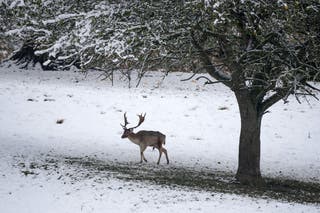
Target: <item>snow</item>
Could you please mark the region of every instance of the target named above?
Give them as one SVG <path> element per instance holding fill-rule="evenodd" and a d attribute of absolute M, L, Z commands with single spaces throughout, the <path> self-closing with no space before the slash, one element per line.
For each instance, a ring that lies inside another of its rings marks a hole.
<path fill-rule="evenodd" d="M 74 72 L 44 71 L 34 70 L 22 71 L 13 65 L 9 68 L 0 67 L 0 205 L 3 212 L 166 212 L 320 212 L 320 206 L 315 204 L 301 204 L 269 199 L 253 198 L 241 195 L 217 193 L 179 187 L 172 187 L 115 178 L 115 174 L 103 173 L 101 180 L 94 178 L 80 178 L 82 171 L 59 162 L 57 171 L 34 168 L 36 175 L 23 175 L 20 168 L 31 168 L 33 163 L 41 164 L 50 155 L 54 160 L 62 156 L 73 157 L 82 157 L 87 156 L 106 162 L 136 164 L 140 159 L 138 146 L 126 140 L 121 139 L 122 130 L 119 124 L 123 122 L 123 113 L 127 112 L 128 120 L 134 126 L 138 120 L 137 113 L 147 112 L 146 119 L 139 129 L 157 130 L 167 135 L 166 144 L 171 164 L 167 165 L 162 157 L 160 168 L 183 167 L 199 170 L 236 172 L 240 121 L 237 105 L 233 93 L 222 85 L 203 86 L 203 82 L 192 81 L 184 82 L 179 81 L 189 75 L 181 73 L 171 73 L 162 82 L 162 74 L 157 72 L 148 72 L 138 88 L 128 88 L 127 82 L 116 80 L 113 88 L 110 81 L 101 81 L 98 72 L 91 72 L 86 77 L 80 73 Z M 278 103 L 265 115 L 262 128 L 262 156 L 261 163 L 262 175 L 270 177 L 282 177 L 320 183 L 320 136 L 319 127 L 320 106 L 318 101 L 311 99 L 303 104 L 298 104 L 294 98 L 289 98 L 289 104 Z M 145 153 L 148 163 L 140 166 L 156 166 L 157 152 L 147 149 Z M 63 124 L 56 124 L 57 119 L 64 119 Z M 73 178 L 61 176 L 70 173 Z M 122 78 L 116 75 L 115 79 Z"/>
<path fill-rule="evenodd" d="M 16 0 L 12 2 L 9 7 L 11 9 L 15 7 L 21 7 L 25 6 L 24 0 Z M 5 3 L 7 2 L 2 1 Z"/>
<path fill-rule="evenodd" d="M 16 35 L 21 36 L 22 33 L 26 31 L 42 32 L 46 34 L 46 35 L 50 35 L 53 34 L 49 31 L 45 29 L 37 29 L 31 26 L 23 26 L 23 27 L 7 31 L 6 33 L 5 31 L 5 35 Z"/>
<path fill-rule="evenodd" d="M 62 21 L 63 20 L 77 17 L 82 16 L 85 14 L 83 13 L 79 13 L 81 14 L 76 13 L 78 14 L 61 14 L 55 17 L 55 19 L 53 19 L 42 21 L 42 22 L 44 25 L 51 24 Z"/>
<path fill-rule="evenodd" d="M 70 42 L 69 39 L 71 39 L 67 36 L 62 36 L 59 40 L 55 42 L 52 46 L 48 48 L 43 50 L 39 50 L 35 51 L 36 56 L 37 55 L 41 55 L 47 53 L 49 53 L 49 56 L 56 57 L 56 56 L 63 47 L 68 46 L 66 45 Z"/>

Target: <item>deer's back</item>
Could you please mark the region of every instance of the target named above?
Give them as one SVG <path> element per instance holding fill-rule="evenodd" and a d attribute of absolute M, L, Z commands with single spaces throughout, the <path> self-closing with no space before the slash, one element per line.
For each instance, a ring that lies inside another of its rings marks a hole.
<path fill-rule="evenodd" d="M 142 142 L 143 141 L 146 145 L 151 146 L 153 146 L 158 144 L 161 143 L 161 144 L 165 143 L 165 135 L 158 131 L 152 131 L 142 130 L 136 133 L 136 134 Z"/>

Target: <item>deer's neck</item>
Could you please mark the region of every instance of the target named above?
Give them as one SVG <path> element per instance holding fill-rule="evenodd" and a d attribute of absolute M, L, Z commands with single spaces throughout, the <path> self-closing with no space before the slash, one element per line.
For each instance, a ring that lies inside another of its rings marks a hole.
<path fill-rule="evenodd" d="M 138 145 L 140 144 L 140 142 L 139 138 L 136 133 L 132 133 L 134 132 L 130 133 L 128 136 L 128 139 L 132 142 Z"/>

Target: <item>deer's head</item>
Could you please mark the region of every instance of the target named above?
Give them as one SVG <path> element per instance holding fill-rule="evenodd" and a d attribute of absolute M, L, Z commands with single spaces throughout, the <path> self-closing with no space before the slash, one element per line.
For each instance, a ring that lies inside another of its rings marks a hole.
<path fill-rule="evenodd" d="M 146 114 L 146 112 L 143 116 L 143 114 L 138 115 L 139 119 L 138 125 L 134 127 L 128 128 L 127 127 L 127 126 L 129 123 L 126 116 L 126 113 L 124 113 L 124 125 L 120 124 L 122 127 L 124 131 L 121 137 L 122 138 L 126 138 L 131 134 L 132 134 L 134 129 L 140 126 L 144 121 Z"/>

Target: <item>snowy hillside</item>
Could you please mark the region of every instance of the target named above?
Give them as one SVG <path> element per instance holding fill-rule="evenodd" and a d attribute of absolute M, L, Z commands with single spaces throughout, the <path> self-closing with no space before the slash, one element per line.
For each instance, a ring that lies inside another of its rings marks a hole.
<path fill-rule="evenodd" d="M 99 179 L 93 170 L 86 170 L 89 174 L 84 174 L 75 159 L 93 159 L 99 162 L 106 162 L 113 166 L 124 165 L 134 168 L 157 168 L 156 161 L 159 154 L 150 148 L 144 153 L 149 163 L 140 165 L 139 150 L 135 144 L 120 138 L 122 133 L 123 113 L 127 112 L 129 122 L 134 126 L 138 121 L 137 113 L 147 112 L 146 120 L 138 129 L 157 130 L 167 135 L 166 145 L 171 163 L 167 166 L 163 157 L 160 165 L 160 169 L 184 168 L 188 170 L 215 174 L 221 172 L 234 175 L 237 167 L 238 145 L 240 122 L 237 104 L 232 92 L 222 85 L 203 86 L 203 82 L 192 81 L 180 82 L 189 75 L 180 73 L 172 73 L 163 80 L 161 73 L 149 72 L 142 81 L 140 88 L 128 88 L 127 82 L 117 80 L 112 88 L 110 81 L 101 81 L 97 72 L 89 73 L 87 77 L 82 74 L 74 72 L 43 72 L 36 70 L 22 71 L 13 66 L 9 68 L 0 67 L 0 146 L 0 205 L 3 212 L 199 212 L 320 212 L 320 206 L 315 204 L 299 204 L 269 199 L 255 198 L 227 193 L 217 193 L 180 187 L 172 187 L 141 181 L 127 180 L 123 177 L 117 178 L 117 172 L 97 172 Z M 264 118 L 262 128 L 262 149 L 261 170 L 264 177 L 286 178 L 311 182 L 320 183 L 320 133 L 319 129 L 320 103 L 314 99 L 309 99 L 300 104 L 291 98 L 289 104 L 277 103 Z M 73 159 L 66 165 L 62 159 Z M 55 122 L 60 119 L 64 119 L 62 125 Z"/>

